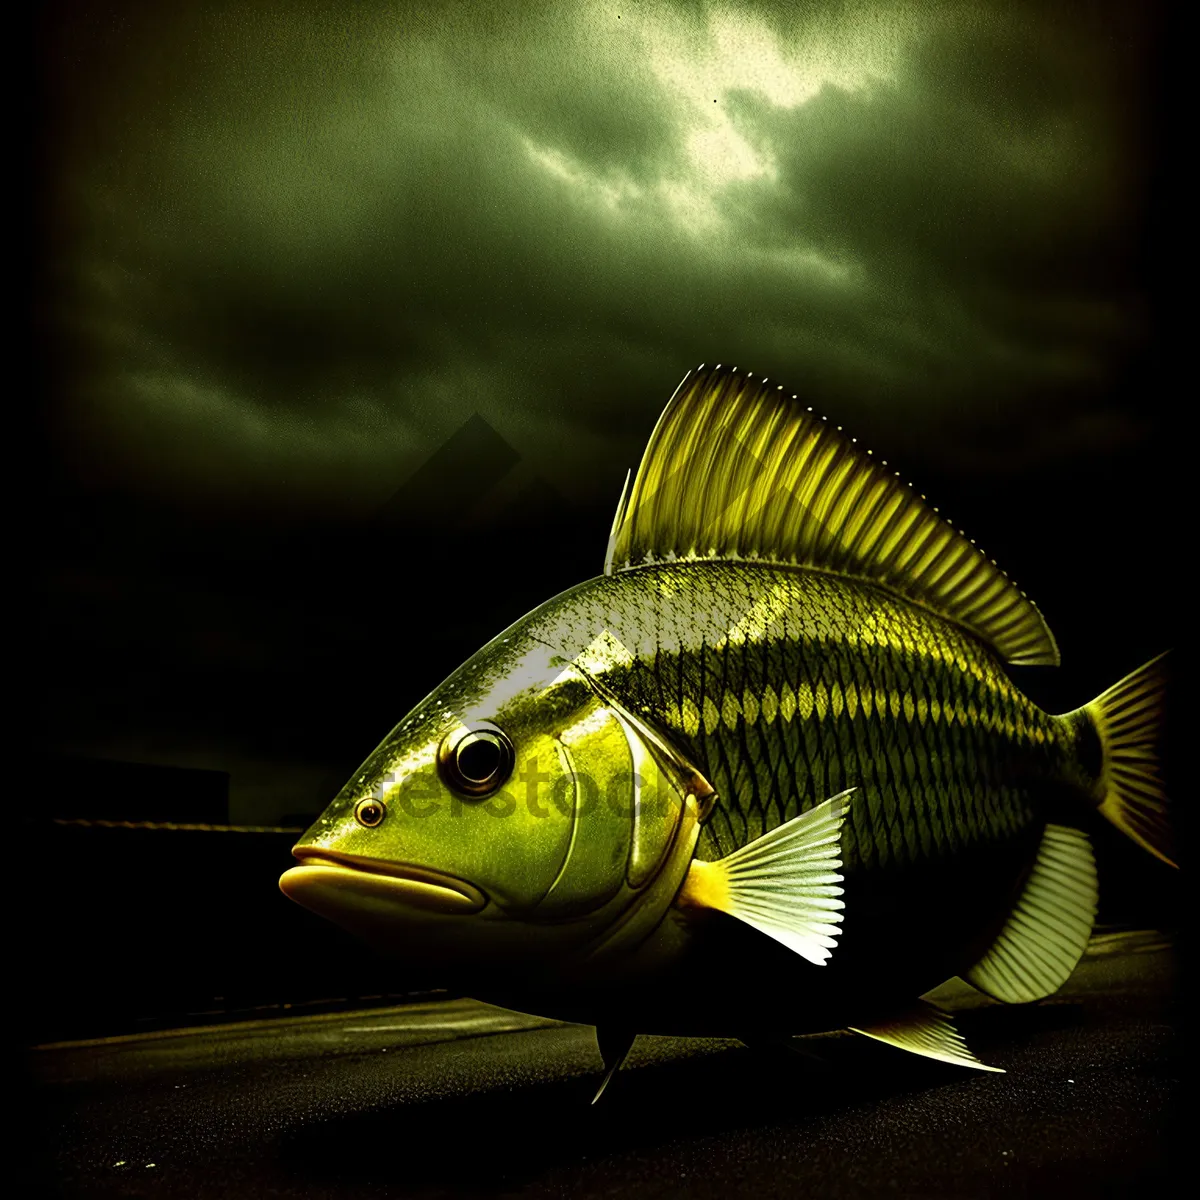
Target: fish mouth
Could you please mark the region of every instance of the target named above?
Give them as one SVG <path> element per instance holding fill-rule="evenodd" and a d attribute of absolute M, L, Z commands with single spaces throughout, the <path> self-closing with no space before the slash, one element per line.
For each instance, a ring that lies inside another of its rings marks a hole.
<path fill-rule="evenodd" d="M 292 850 L 298 864 L 285 872 L 279 880 L 280 890 L 290 899 L 323 915 L 331 908 L 339 908 L 351 897 L 374 908 L 398 906 L 432 913 L 467 914 L 480 911 L 487 904 L 487 897 L 481 890 L 460 879 L 413 864 L 391 863 L 327 849 L 302 847 Z"/>

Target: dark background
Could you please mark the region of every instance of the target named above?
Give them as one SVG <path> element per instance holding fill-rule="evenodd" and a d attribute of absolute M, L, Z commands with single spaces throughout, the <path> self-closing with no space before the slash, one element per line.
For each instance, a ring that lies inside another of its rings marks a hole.
<path fill-rule="evenodd" d="M 678 379 L 697 361 L 728 361 L 784 381 L 899 467 L 1038 601 L 1062 647 L 1063 667 L 1019 673 L 1031 697 L 1055 711 L 1075 707 L 1175 641 L 1182 626 L 1180 560 L 1191 541 L 1177 504 L 1184 320 L 1179 302 L 1181 194 L 1170 119 L 1171 10 L 1153 5 L 598 5 L 545 14 L 468 5 L 97 5 L 45 4 L 34 37 L 39 124 L 35 165 L 34 391 L 39 418 L 34 716 L 29 817 L 58 873 L 29 926 L 40 964 L 28 1021 L 38 1037 L 115 1031 L 145 1020 L 426 987 L 364 957 L 276 893 L 291 834 L 89 827 L 95 819 L 293 828 L 313 817 L 393 725 L 471 651 L 543 599 L 599 571 L 620 485 Z M 1169 925 L 1172 886 L 1159 866 L 1100 833 L 1107 918 Z"/>

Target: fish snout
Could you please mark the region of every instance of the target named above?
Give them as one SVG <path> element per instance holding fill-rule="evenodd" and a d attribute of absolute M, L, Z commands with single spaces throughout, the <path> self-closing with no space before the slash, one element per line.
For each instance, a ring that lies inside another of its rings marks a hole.
<path fill-rule="evenodd" d="M 298 864 L 281 875 L 279 886 L 284 895 L 305 907 L 337 921 L 341 915 L 366 908 L 375 911 L 390 909 L 455 914 L 477 913 L 487 905 L 487 896 L 479 888 L 461 879 L 414 864 L 396 863 L 314 846 L 298 845 L 292 850 Z"/>

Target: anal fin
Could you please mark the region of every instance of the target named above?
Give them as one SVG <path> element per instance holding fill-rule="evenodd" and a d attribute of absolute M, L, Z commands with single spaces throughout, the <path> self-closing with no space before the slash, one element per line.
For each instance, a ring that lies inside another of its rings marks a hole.
<path fill-rule="evenodd" d="M 1087 835 L 1076 829 L 1050 824 L 1046 828 L 1031 874 L 996 940 L 976 965 L 964 975 L 969 983 L 996 999 L 1010 1004 L 1037 1001 L 1056 992 L 1069 977 L 1085 951 L 1092 932 L 1098 897 L 1095 863 Z"/>
<path fill-rule="evenodd" d="M 679 896 L 679 904 L 721 910 L 776 940 L 814 964 L 824 965 L 835 946 L 843 917 L 841 832 L 853 788 L 842 792 L 813 809 L 781 825 L 717 862 L 693 861 Z"/>
<path fill-rule="evenodd" d="M 943 1062 L 989 1072 L 1004 1073 L 1003 1069 L 984 1064 L 970 1050 L 965 1041 L 954 1025 L 951 1016 L 927 1002 L 918 1000 L 909 1008 L 887 1021 L 869 1026 L 849 1026 L 852 1031 L 906 1051 Z"/>

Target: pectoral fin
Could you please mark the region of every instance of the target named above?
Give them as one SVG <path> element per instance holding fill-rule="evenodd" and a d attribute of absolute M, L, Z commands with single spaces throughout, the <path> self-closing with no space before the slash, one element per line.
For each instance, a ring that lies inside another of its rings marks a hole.
<path fill-rule="evenodd" d="M 693 861 L 679 897 L 679 904 L 718 909 L 775 939 L 816 965 L 824 965 L 835 947 L 843 917 L 841 835 L 852 787 L 796 818 L 781 825 L 723 859 L 713 862 Z"/>
<path fill-rule="evenodd" d="M 636 1038 L 636 1033 L 624 1028 L 596 1027 L 597 1044 L 605 1067 L 605 1073 L 592 1100 L 592 1104 L 598 1102 L 614 1076 L 627 1059 Z"/>
<path fill-rule="evenodd" d="M 990 1072 L 1003 1073 L 1003 1069 L 984 1064 L 974 1056 L 955 1027 L 950 1016 L 934 1006 L 923 1001 L 916 1001 L 913 1006 L 887 1021 L 869 1026 L 849 1027 L 852 1031 L 918 1055 L 957 1065 Z"/>

